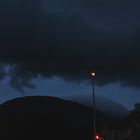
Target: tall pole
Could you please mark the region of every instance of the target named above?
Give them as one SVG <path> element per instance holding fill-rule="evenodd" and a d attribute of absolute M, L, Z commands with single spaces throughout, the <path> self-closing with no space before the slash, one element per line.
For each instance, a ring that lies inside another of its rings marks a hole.
<path fill-rule="evenodd" d="M 92 140 L 96 140 L 96 103 L 95 100 L 96 102 L 95 93 L 95 85 L 94 84 L 95 80 L 94 82 L 95 78 L 95 73 L 91 73 L 91 77 L 92 87 L 92 91 L 93 105 L 93 129 L 94 139 Z"/>

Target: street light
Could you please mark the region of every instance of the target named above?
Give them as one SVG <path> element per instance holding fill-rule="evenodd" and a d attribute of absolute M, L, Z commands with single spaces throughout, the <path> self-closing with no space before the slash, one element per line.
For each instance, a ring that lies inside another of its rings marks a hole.
<path fill-rule="evenodd" d="M 95 77 L 96 73 L 95 72 L 91 72 L 91 76 L 94 77 Z"/>
<path fill-rule="evenodd" d="M 93 93 L 92 98 L 93 96 L 93 128 L 94 140 L 96 140 L 96 109 L 95 96 L 95 92 L 94 81 L 96 74 L 95 72 L 91 72 L 90 76 L 91 74 L 92 87 Z"/>

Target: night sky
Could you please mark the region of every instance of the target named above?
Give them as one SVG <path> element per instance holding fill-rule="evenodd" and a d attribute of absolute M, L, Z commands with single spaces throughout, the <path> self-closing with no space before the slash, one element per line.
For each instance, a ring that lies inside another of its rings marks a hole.
<path fill-rule="evenodd" d="M 94 0 L 40 0 L 1 0 L 0 3 L 0 80 L 0 101 L 2 102 L 14 97 L 26 95 L 39 95 L 64 96 L 68 97 L 73 96 L 90 96 L 91 91 L 89 73 L 91 71 L 96 71 L 96 94 L 109 98 L 124 105 L 130 109 L 134 103 L 140 101 L 140 54 L 140 7 L 139 9 L 140 2 L 137 0 L 105 0 L 96 1 Z"/>

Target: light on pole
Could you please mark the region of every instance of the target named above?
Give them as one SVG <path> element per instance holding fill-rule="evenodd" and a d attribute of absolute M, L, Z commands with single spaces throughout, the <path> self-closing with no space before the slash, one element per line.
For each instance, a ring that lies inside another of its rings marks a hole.
<path fill-rule="evenodd" d="M 94 86 L 96 85 L 94 85 L 96 73 L 95 72 L 91 72 L 90 76 L 91 75 L 92 88 L 92 92 L 93 104 L 93 129 L 94 139 L 92 140 L 96 140 L 96 105 L 95 100 L 96 102 L 95 95 L 95 87 Z"/>

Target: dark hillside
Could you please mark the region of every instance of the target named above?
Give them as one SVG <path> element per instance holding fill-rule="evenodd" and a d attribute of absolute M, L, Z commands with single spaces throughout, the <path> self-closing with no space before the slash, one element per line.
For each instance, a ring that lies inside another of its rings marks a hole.
<path fill-rule="evenodd" d="M 0 106 L 0 127 L 1 137 L 3 137 L 3 139 L 26 140 L 32 140 L 36 139 L 40 140 L 45 139 L 54 140 L 59 139 L 64 140 L 86 140 L 91 139 L 92 135 L 92 109 L 91 109 L 80 104 L 68 101 L 67 101 L 57 98 L 49 97 L 35 96 L 33 97 L 28 97 L 18 98 L 10 101 Z M 99 130 L 101 126 L 105 120 L 103 115 L 98 110 L 97 112 L 97 122 L 98 128 Z"/>

